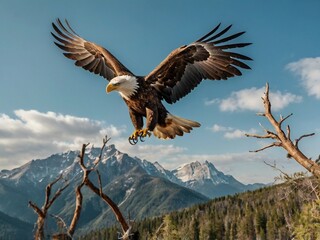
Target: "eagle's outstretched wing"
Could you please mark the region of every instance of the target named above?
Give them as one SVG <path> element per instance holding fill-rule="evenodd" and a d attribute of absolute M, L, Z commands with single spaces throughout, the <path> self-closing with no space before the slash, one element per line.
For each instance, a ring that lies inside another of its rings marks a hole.
<path fill-rule="evenodd" d="M 246 56 L 236 53 L 225 51 L 227 49 L 240 48 L 251 44 L 252 43 L 247 43 L 223 44 L 244 34 L 246 32 L 240 32 L 224 38 L 219 38 L 223 35 L 231 28 L 232 24 L 218 33 L 216 33 L 220 25 L 220 24 L 206 35 L 194 42 L 176 49 L 169 54 L 166 59 L 159 64 L 150 74 L 145 77 L 146 81 L 156 88 L 163 97 L 168 103 L 174 103 L 186 95 L 200 83 L 204 79 L 219 80 L 241 75 L 239 68 L 249 69 L 251 68 L 240 60 L 253 60 Z"/>
<path fill-rule="evenodd" d="M 52 33 L 53 37 L 59 42 L 54 42 L 58 47 L 65 51 L 64 55 L 68 58 L 75 60 L 75 65 L 82 67 L 87 70 L 96 74 L 98 74 L 109 80 L 116 76 L 123 75 L 133 75 L 127 68 L 112 55 L 109 51 L 98 45 L 94 43 L 87 41 L 76 34 L 74 30 L 70 26 L 66 19 L 66 26 L 61 23 L 60 19 L 56 19 L 56 24 L 52 23 L 54 29 L 56 34 Z"/>

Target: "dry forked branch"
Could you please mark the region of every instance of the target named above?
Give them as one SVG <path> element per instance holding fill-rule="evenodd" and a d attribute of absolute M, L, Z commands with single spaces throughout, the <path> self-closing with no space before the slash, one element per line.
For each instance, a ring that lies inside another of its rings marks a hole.
<path fill-rule="evenodd" d="M 101 161 L 103 150 L 106 144 L 110 139 L 110 138 L 105 137 L 103 141 L 103 145 L 99 156 L 94 162 L 92 168 L 86 166 L 84 163 L 85 150 L 89 144 L 83 144 L 82 149 L 79 155 L 79 164 L 83 172 L 83 178 L 81 183 L 78 187 L 79 191 L 77 191 L 77 200 L 76 205 L 77 205 L 72 223 L 70 229 L 74 231 L 77 222 L 80 216 L 82 201 L 81 189 L 84 184 L 92 191 L 100 197 L 105 202 L 109 205 L 116 217 L 118 221 L 121 225 L 123 234 L 123 239 L 130 239 L 126 236 L 129 236 L 131 228 L 122 214 L 118 206 L 104 193 L 103 194 L 102 188 L 101 177 L 99 172 L 96 168 L 100 161 Z M 98 180 L 99 187 L 95 186 L 89 178 L 89 174 L 93 171 L 97 172 Z M 70 231 L 69 229 L 69 233 L 72 234 Z"/>
<path fill-rule="evenodd" d="M 84 160 L 85 155 L 85 151 L 89 144 L 83 144 L 80 154 L 78 155 L 79 159 L 79 164 L 81 168 L 83 173 L 82 180 L 75 190 L 76 198 L 75 202 L 76 204 L 72 220 L 69 227 L 67 225 L 61 217 L 50 214 L 60 223 L 62 223 L 63 227 L 67 231 L 64 233 L 58 233 L 53 235 L 51 239 L 62 240 L 71 240 L 74 234 L 78 222 L 80 218 L 82 208 L 83 196 L 81 190 L 83 186 L 86 186 L 92 191 L 105 201 L 111 208 L 122 228 L 122 235 L 121 239 L 133 239 L 137 234 L 131 234 L 131 227 L 126 221 L 118 207 L 107 195 L 103 193 L 102 186 L 102 182 L 100 174 L 97 167 L 100 162 L 102 158 L 103 151 L 106 145 L 110 139 L 106 136 L 103 140 L 103 145 L 99 155 L 92 164 L 85 165 Z M 29 204 L 38 215 L 37 226 L 37 230 L 35 236 L 35 240 L 40 240 L 44 239 L 44 225 L 48 210 L 54 202 L 60 195 L 64 189 L 68 187 L 69 183 L 66 183 L 63 187 L 58 189 L 51 199 L 51 192 L 52 186 L 62 179 L 62 174 L 57 179 L 47 185 L 46 189 L 46 193 L 45 202 L 41 209 L 37 205 L 30 201 Z M 92 171 L 96 171 L 98 178 L 98 182 L 99 186 L 97 188 L 88 177 Z"/>
<path fill-rule="evenodd" d="M 250 134 L 246 134 L 247 137 L 263 138 L 268 139 L 272 139 L 276 141 L 262 148 L 256 150 L 251 152 L 257 152 L 273 147 L 280 147 L 284 148 L 287 152 L 289 156 L 296 160 L 297 162 L 311 173 L 318 178 L 320 178 L 320 166 L 315 162 L 305 156 L 301 151 L 298 146 L 299 141 L 306 137 L 314 136 L 314 133 L 307 134 L 303 135 L 294 141 L 291 140 L 291 130 L 289 124 L 286 128 L 286 134 L 282 129 L 282 125 L 285 120 L 292 116 L 292 113 L 285 117 L 280 116 L 280 120 L 276 120 L 271 111 L 271 104 L 269 98 L 269 86 L 267 82 L 265 93 L 262 98 L 264 106 L 265 112 L 263 113 L 259 113 L 256 115 L 266 117 L 273 127 L 275 132 L 270 131 L 264 128 L 264 131 L 267 133 L 264 135 Z"/>
<path fill-rule="evenodd" d="M 82 208 L 83 196 L 81 190 L 84 185 L 88 187 L 97 194 L 104 200 L 113 207 L 112 209 L 117 209 L 117 205 L 113 203 L 111 199 L 106 195 L 102 192 L 102 188 L 101 179 L 97 166 L 100 162 L 102 158 L 102 154 L 104 149 L 106 145 L 110 139 L 106 136 L 103 140 L 103 145 L 101 149 L 99 157 L 93 162 L 93 167 L 89 167 L 85 165 L 84 160 L 85 155 L 85 151 L 89 144 L 83 144 L 81 151 L 79 155 L 79 164 L 82 170 L 83 174 L 82 180 L 80 184 L 76 187 L 75 191 L 76 195 L 76 204 L 73 217 L 70 224 L 69 228 L 67 230 L 68 234 L 63 234 L 65 238 L 68 235 L 72 237 L 75 231 L 78 222 L 80 218 Z M 99 188 L 94 185 L 89 178 L 89 174 L 93 171 L 97 171 L 96 172 L 98 176 Z M 115 212 L 121 215 L 121 212 L 119 210 Z"/>
<path fill-rule="evenodd" d="M 277 171 L 281 173 L 280 174 L 278 177 L 275 177 L 275 182 L 278 181 L 283 182 L 290 183 L 295 187 L 303 179 L 305 179 L 306 175 L 306 173 L 304 172 L 296 172 L 292 174 L 289 174 L 285 172 L 279 168 L 277 166 L 275 162 L 273 164 L 267 163 L 269 162 L 264 161 L 265 164 Z"/>
<path fill-rule="evenodd" d="M 86 185 L 86 181 L 90 181 L 88 177 L 91 171 L 95 171 L 94 170 L 98 172 L 98 170 L 96 170 L 96 167 L 101 160 L 103 151 L 107 143 L 111 138 L 108 138 L 106 135 L 103 141 L 103 145 L 102 145 L 99 157 L 96 160 L 93 167 L 89 169 L 89 168 L 85 166 L 84 161 L 85 150 L 88 145 L 89 147 L 89 143 L 87 144 L 83 144 L 81 151 L 78 157 L 79 157 L 79 164 L 81 168 L 83 171 L 83 177 L 81 183 L 77 186 L 75 190 L 76 196 L 76 204 L 73 217 L 70 224 L 68 231 L 69 236 L 73 236 L 74 233 L 81 214 L 83 197 L 81 190 L 84 185 Z"/>
<path fill-rule="evenodd" d="M 68 186 L 69 184 L 68 182 L 62 187 L 58 189 L 55 193 L 51 199 L 51 192 L 53 185 L 57 183 L 58 181 L 62 179 L 62 175 L 59 176 L 59 177 L 47 185 L 46 188 L 45 201 L 42 207 L 40 208 L 34 203 L 30 201 L 29 202 L 29 207 L 33 208 L 33 209 L 38 216 L 37 223 L 36 221 L 37 229 L 35 235 L 35 240 L 40 240 L 44 239 L 44 230 L 45 220 L 47 216 L 48 211 L 54 202 Z"/>
<path fill-rule="evenodd" d="M 68 227 L 61 217 L 53 215 L 52 216 L 57 219 L 57 221 L 61 223 L 62 221 L 64 228 L 68 231 L 65 233 L 58 233 L 53 235 L 52 238 L 52 239 L 61 240 L 68 240 L 72 239 L 72 237 L 75 231 L 78 221 L 79 221 L 82 208 L 82 204 L 83 196 L 81 190 L 81 189 L 84 185 L 84 184 L 83 180 L 76 188 L 75 190 L 76 198 L 76 202 L 75 200 L 76 205 L 75 207 L 74 214 L 69 227 Z M 88 144 L 84 146 L 88 146 L 90 144 Z"/>

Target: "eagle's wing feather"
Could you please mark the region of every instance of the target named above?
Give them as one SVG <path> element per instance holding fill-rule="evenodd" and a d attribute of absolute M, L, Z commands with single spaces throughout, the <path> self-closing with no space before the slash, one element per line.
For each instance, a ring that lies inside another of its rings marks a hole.
<path fill-rule="evenodd" d="M 216 33 L 220 26 L 220 24 L 210 32 L 196 41 L 188 45 L 176 49 L 169 54 L 166 59 L 159 64 L 150 74 L 145 77 L 146 81 L 156 88 L 165 100 L 169 103 L 174 103 L 189 93 L 204 79 L 219 80 L 225 80 L 231 77 L 241 75 L 239 68 L 250 69 L 250 67 L 241 60 L 253 60 L 250 58 L 238 53 L 223 51 L 226 49 L 241 48 L 251 44 L 249 43 L 241 43 L 221 45 L 221 44 L 234 39 L 245 33 L 241 32 L 222 38 L 218 39 L 225 34 L 231 27 L 231 25 L 221 31 Z"/>
<path fill-rule="evenodd" d="M 66 26 L 57 18 L 56 24 L 52 23 L 55 33 L 51 33 L 56 40 L 55 44 L 64 51 L 65 56 L 70 59 L 75 60 L 75 65 L 83 68 L 89 71 L 102 76 L 108 80 L 110 80 L 116 76 L 123 75 L 133 75 L 125 66 L 112 55 L 109 51 L 98 45 L 92 42 L 87 41 L 76 34 L 74 30 L 70 26 L 66 19 Z"/>

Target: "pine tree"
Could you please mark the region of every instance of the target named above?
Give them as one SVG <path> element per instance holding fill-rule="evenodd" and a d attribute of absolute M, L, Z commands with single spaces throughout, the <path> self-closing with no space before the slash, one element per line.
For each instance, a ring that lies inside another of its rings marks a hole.
<path fill-rule="evenodd" d="M 171 215 L 165 215 L 163 219 L 163 225 L 161 231 L 161 235 L 162 239 L 167 240 L 178 240 L 179 238 L 178 232 L 176 227 L 174 223 Z"/>
<path fill-rule="evenodd" d="M 303 208 L 301 213 L 299 216 L 294 228 L 294 234 L 296 239 L 311 240 L 315 240 L 320 239 L 320 199 L 309 204 L 306 204 Z"/>
<path fill-rule="evenodd" d="M 264 212 L 263 213 L 261 209 L 258 209 L 255 215 L 255 231 L 257 235 L 257 239 L 264 240 L 266 239 L 266 230 L 267 218 Z"/>

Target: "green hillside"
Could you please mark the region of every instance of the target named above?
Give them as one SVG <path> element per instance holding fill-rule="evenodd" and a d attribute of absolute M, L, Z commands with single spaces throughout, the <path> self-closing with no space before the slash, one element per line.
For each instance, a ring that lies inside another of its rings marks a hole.
<path fill-rule="evenodd" d="M 9 240 L 23 239 L 26 240 L 33 239 L 33 235 L 32 231 L 33 229 L 33 225 L 22 221 L 16 218 L 11 217 L 1 212 L 0 213 L 0 239 Z"/>
<path fill-rule="evenodd" d="M 193 207 L 179 211 L 173 212 L 165 216 L 153 218 L 149 218 L 134 224 L 133 228 L 139 232 L 142 239 L 188 239 L 192 240 L 203 239 L 241 239 L 246 240 L 263 239 L 291 239 L 292 235 L 292 227 L 302 209 L 303 202 L 298 194 L 299 190 L 283 184 L 262 189 L 252 192 L 247 192 L 233 196 L 223 197 L 213 200 L 205 204 L 197 205 Z M 81 240 L 92 239 L 117 239 L 117 227 L 116 227 L 93 232 L 80 238 Z"/>

